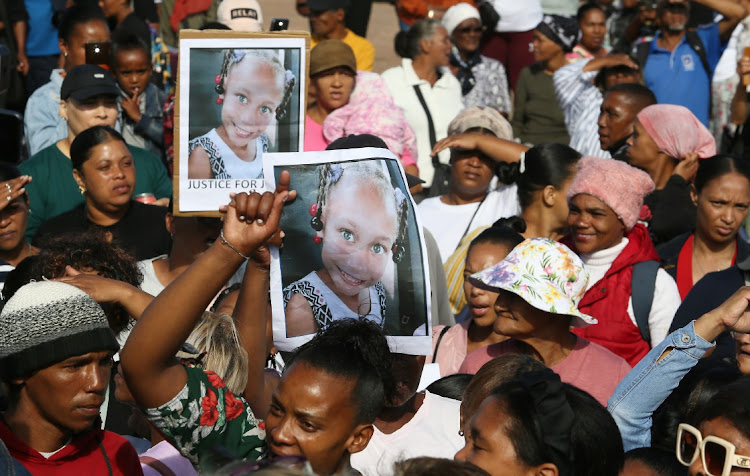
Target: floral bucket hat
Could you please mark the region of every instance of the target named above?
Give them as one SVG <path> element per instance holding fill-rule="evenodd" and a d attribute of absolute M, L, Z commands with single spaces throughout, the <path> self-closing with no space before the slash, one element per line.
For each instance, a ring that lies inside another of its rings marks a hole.
<path fill-rule="evenodd" d="M 586 291 L 589 278 L 589 274 L 578 256 L 563 244 L 546 238 L 535 238 L 526 240 L 515 247 L 502 262 L 470 276 L 470 281 L 477 286 L 495 292 L 502 290 L 511 292 L 519 296 L 532 306 L 546 312 L 573 316 L 575 327 L 584 327 L 598 322 L 594 317 L 581 313 L 578 309 L 578 304 Z"/>

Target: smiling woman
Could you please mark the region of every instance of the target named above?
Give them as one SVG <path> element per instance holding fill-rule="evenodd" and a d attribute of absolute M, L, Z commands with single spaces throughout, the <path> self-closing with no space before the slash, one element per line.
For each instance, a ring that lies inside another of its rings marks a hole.
<path fill-rule="evenodd" d="M 139 260 L 167 253 L 169 248 L 170 238 L 164 224 L 166 208 L 132 201 L 132 194 L 135 183 L 135 168 L 133 158 L 121 135 L 107 126 L 96 126 L 86 130 L 76 138 L 70 148 L 74 179 L 85 199 L 85 203 L 42 224 L 35 238 L 81 232 L 93 228 L 102 228 L 109 238 L 131 253 Z"/>

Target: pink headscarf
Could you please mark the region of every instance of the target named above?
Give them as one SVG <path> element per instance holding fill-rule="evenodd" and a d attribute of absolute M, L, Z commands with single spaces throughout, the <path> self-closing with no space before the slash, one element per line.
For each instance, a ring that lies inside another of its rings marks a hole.
<path fill-rule="evenodd" d="M 714 138 L 705 126 L 685 107 L 676 105 L 658 104 L 646 107 L 637 115 L 637 119 L 662 152 L 681 161 L 688 153 L 696 152 L 701 159 L 714 156 L 717 152 Z"/>

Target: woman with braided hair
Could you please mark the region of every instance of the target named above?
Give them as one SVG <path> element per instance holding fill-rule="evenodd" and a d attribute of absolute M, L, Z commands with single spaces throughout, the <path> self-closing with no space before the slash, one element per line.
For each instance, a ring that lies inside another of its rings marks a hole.
<path fill-rule="evenodd" d="M 385 290 L 381 280 L 385 272 L 389 257 L 397 263 L 404 254 L 404 239 L 407 217 L 407 198 L 401 190 L 393 187 L 388 177 L 381 168 L 359 162 L 343 165 L 334 163 L 322 165 L 319 170 L 319 183 L 316 203 L 310 206 L 311 225 L 315 232 L 313 243 L 320 245 L 323 269 L 312 272 L 286 287 L 283 292 L 286 320 L 287 337 L 312 334 L 324 328 L 333 321 L 348 318 L 364 318 L 383 326 L 385 317 Z"/>
<path fill-rule="evenodd" d="M 202 136 L 189 141 L 188 179 L 217 179 L 238 178 L 255 179 L 263 177 L 262 154 L 268 150 L 269 142 L 265 132 L 269 126 L 283 117 L 296 81 L 292 73 L 284 69 L 276 54 L 269 50 L 253 49 L 228 49 L 224 51 L 221 72 L 215 77 L 216 103 L 221 106 L 221 124 Z"/>

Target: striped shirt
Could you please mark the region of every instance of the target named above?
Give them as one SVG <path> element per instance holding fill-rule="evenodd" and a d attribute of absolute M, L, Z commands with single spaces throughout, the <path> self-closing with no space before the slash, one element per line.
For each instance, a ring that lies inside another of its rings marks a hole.
<path fill-rule="evenodd" d="M 582 71 L 590 60 L 581 60 L 569 64 L 557 70 L 553 76 L 555 92 L 564 115 L 567 128 L 571 138 L 570 146 L 585 156 L 593 156 L 607 158 L 611 157 L 609 153 L 601 149 L 599 141 L 598 128 L 598 119 L 603 98 L 598 88 L 592 82 L 598 71 Z"/>

